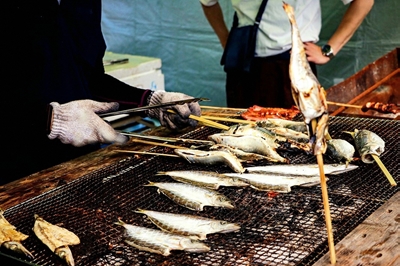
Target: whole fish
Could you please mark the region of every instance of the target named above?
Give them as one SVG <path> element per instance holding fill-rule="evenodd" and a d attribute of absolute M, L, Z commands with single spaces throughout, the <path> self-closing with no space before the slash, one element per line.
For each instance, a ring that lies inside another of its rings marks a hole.
<path fill-rule="evenodd" d="M 171 177 L 175 180 L 178 181 L 208 188 L 216 190 L 221 186 L 230 186 L 239 187 L 248 186 L 248 184 L 236 178 L 230 177 L 225 176 L 225 175 L 210 171 L 180 170 L 182 171 L 170 171 L 158 172 L 157 175 L 167 175 Z"/>
<path fill-rule="evenodd" d="M 79 237 L 72 232 L 66 229 L 50 223 L 46 221 L 42 218 L 35 214 L 35 221 L 34 225 L 33 230 L 36 235 L 49 249 L 66 262 L 68 266 L 74 266 L 75 264 L 69 245 L 77 245 L 81 243 Z"/>
<path fill-rule="evenodd" d="M 247 172 L 252 173 L 261 173 L 282 175 L 295 176 L 319 176 L 319 168 L 318 164 L 290 164 L 288 165 L 276 165 L 260 166 L 248 167 L 246 168 Z M 325 174 L 335 175 L 354 170 L 359 166 L 351 164 L 347 166 L 342 164 L 324 164 L 324 170 Z"/>
<path fill-rule="evenodd" d="M 305 48 L 300 36 L 300 32 L 297 25 L 294 12 L 293 7 L 284 2 L 283 7 L 288 16 L 291 25 L 292 35 L 292 47 L 290 55 L 289 75 L 290 75 L 293 99 L 303 115 L 304 121 L 307 125 L 310 139 L 310 143 L 313 147 L 314 154 L 324 154 L 327 147 L 325 137 L 328 133 L 328 109 L 325 95 L 325 91 L 312 71 L 306 57 Z"/>
<path fill-rule="evenodd" d="M 124 241 L 128 244 L 140 250 L 146 251 L 163 255 L 164 256 L 169 256 L 172 250 L 183 250 L 189 252 L 193 252 L 197 253 L 210 251 L 209 247 L 203 243 L 185 236 L 170 233 L 155 229 L 132 225 L 119 220 L 116 224 L 124 227 L 125 229 Z"/>
<path fill-rule="evenodd" d="M 206 151 L 190 149 L 176 149 L 173 151 L 181 157 L 185 159 L 190 163 L 195 163 L 207 165 L 225 164 L 226 165 L 235 172 L 242 173 L 245 171 L 241 163 L 238 158 L 228 151 Z"/>
<path fill-rule="evenodd" d="M 33 259 L 33 255 L 21 244 L 21 242 L 27 239 L 29 235 L 26 235 L 16 230 L 16 227 L 9 223 L 4 216 L 4 211 L 0 207 L 0 246 L 17 253 L 23 255 L 27 256 L 28 258 Z"/>
<path fill-rule="evenodd" d="M 259 121 L 256 122 L 257 126 L 265 128 L 277 127 L 281 127 L 290 129 L 299 132 L 307 134 L 308 130 L 306 124 L 302 121 L 294 121 L 283 119 L 278 119 L 270 118 L 265 120 Z"/>
<path fill-rule="evenodd" d="M 206 239 L 208 234 L 219 233 L 227 233 L 240 230 L 240 226 L 238 224 L 232 223 L 222 220 L 217 220 L 194 215 L 182 214 L 178 214 L 139 209 L 135 212 L 139 213 L 144 214 L 158 227 L 163 230 L 168 232 L 187 236 L 194 239 L 202 240 Z"/>
<path fill-rule="evenodd" d="M 331 139 L 327 141 L 327 149 L 326 153 L 330 158 L 339 163 L 344 161 L 347 166 L 353 159 L 353 155 L 354 157 L 355 150 L 354 146 L 345 140 L 341 139 Z"/>
<path fill-rule="evenodd" d="M 173 201 L 180 205 L 189 209 L 199 211 L 203 211 L 203 207 L 205 206 L 222 207 L 226 208 L 233 209 L 234 207 L 229 199 L 224 195 L 214 190 L 209 189 L 189 184 L 183 183 L 157 182 L 151 182 L 144 186 L 153 186 L 158 187 L 158 192 L 162 193 Z"/>
<path fill-rule="evenodd" d="M 226 134 L 222 133 L 218 133 L 209 136 L 209 138 L 219 144 L 228 145 L 226 146 L 237 148 L 246 152 L 257 153 L 268 157 L 269 161 L 276 162 L 281 162 L 288 163 L 288 159 L 285 158 L 278 154 L 276 149 L 280 146 L 272 140 L 261 136 L 245 135 Z"/>
<path fill-rule="evenodd" d="M 232 153 L 234 155 L 242 162 L 251 162 L 265 160 L 269 161 L 269 157 L 260 154 L 254 153 L 246 152 L 234 147 L 230 147 L 226 145 L 220 144 L 216 144 L 209 147 L 209 150 L 213 150 L 228 151 Z"/>
<path fill-rule="evenodd" d="M 379 156 L 384 152 L 385 148 L 385 144 L 384 140 L 375 133 L 371 131 L 367 130 L 359 130 L 355 129 L 354 132 L 350 132 L 344 131 L 347 133 L 351 134 L 354 140 L 356 148 L 361 157 L 361 160 L 365 163 L 373 163 L 374 161 L 372 154 Z"/>
<path fill-rule="evenodd" d="M 244 181 L 249 183 L 251 187 L 257 190 L 264 191 L 271 191 L 283 193 L 287 193 L 291 191 L 291 186 L 312 186 L 320 184 L 320 178 L 318 175 L 314 176 L 286 176 L 273 174 L 247 173 L 242 174 L 232 173 L 228 173 L 225 175 L 236 177 Z"/>

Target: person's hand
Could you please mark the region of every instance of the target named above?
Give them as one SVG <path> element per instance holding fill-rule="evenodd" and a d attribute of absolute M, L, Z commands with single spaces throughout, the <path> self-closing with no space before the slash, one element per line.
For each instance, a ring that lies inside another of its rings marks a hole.
<path fill-rule="evenodd" d="M 307 58 L 308 61 L 319 65 L 328 63 L 330 59 L 330 58 L 322 54 L 322 52 L 321 47 L 311 42 L 308 42 L 304 43 L 304 46 Z"/>
<path fill-rule="evenodd" d="M 47 136 L 51 139 L 58 138 L 63 144 L 72 144 L 73 146 L 80 147 L 88 144 L 99 143 L 124 143 L 129 139 L 126 137 L 116 132 L 113 128 L 97 115 L 97 113 L 103 113 L 117 110 L 119 108 L 119 104 L 115 102 L 107 103 L 98 102 L 90 100 L 76 100 L 61 105 L 57 102 L 53 102 L 50 104 L 53 108 L 53 115 L 50 134 Z"/>
<path fill-rule="evenodd" d="M 158 119 L 162 125 L 167 127 L 171 129 L 180 129 L 189 126 L 195 127 L 197 125 L 197 121 L 188 118 L 191 115 L 201 116 L 201 112 L 200 105 L 196 102 L 183 104 L 171 106 L 163 108 L 151 109 L 146 112 L 150 117 Z M 183 100 L 192 98 L 194 98 L 185 94 L 175 92 L 155 91 L 149 100 L 149 105 L 155 105 L 175 101 Z M 174 110 L 177 114 L 168 113 L 167 110 L 170 109 Z"/>

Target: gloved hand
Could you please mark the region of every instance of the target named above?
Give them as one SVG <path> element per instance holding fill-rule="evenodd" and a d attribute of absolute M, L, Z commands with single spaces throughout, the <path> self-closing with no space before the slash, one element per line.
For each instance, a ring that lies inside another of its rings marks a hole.
<path fill-rule="evenodd" d="M 176 105 L 163 108 L 151 109 L 146 112 L 150 117 L 158 119 L 162 125 L 167 127 L 171 129 L 178 129 L 183 128 L 189 125 L 195 127 L 197 124 L 197 120 L 189 119 L 189 115 L 193 115 L 200 116 L 201 112 L 200 105 L 196 102 L 179 105 Z M 150 97 L 149 105 L 153 105 L 160 104 L 173 101 L 176 101 L 193 98 L 193 97 L 186 95 L 186 94 L 174 92 L 157 91 Z M 168 113 L 167 110 L 170 109 L 174 110 L 177 114 Z"/>
<path fill-rule="evenodd" d="M 53 108 L 53 116 L 50 134 L 47 136 L 51 139 L 59 138 L 63 144 L 72 144 L 73 146 L 80 147 L 88 144 L 99 143 L 110 143 L 114 142 L 119 143 L 125 143 L 128 139 L 127 137 L 116 132 L 113 128 L 97 115 L 97 113 L 103 113 L 118 110 L 119 104 L 115 102 L 107 103 L 98 102 L 90 100 L 76 100 L 61 105 L 57 102 L 53 102 L 50 104 Z"/>

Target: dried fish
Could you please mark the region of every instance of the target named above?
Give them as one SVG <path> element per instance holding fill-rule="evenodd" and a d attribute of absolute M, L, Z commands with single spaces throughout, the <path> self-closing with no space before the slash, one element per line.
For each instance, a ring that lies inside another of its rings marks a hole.
<path fill-rule="evenodd" d="M 296 104 L 300 110 L 307 125 L 311 144 L 313 145 L 313 150 L 315 155 L 324 154 L 327 147 L 325 137 L 328 133 L 328 109 L 325 95 L 325 91 L 312 71 L 310 66 L 307 60 L 304 45 L 301 39 L 300 34 L 295 18 L 293 7 L 284 2 L 283 7 L 288 16 L 291 24 L 292 34 L 292 47 L 290 57 L 289 73 L 291 81 L 293 98 Z M 317 123 L 313 125 L 312 120 Z"/>
<path fill-rule="evenodd" d="M 232 223 L 222 220 L 212 219 L 194 215 L 182 214 L 178 214 L 139 209 L 135 212 L 147 215 L 148 218 L 158 227 L 163 230 L 168 232 L 187 236 L 194 239 L 205 240 L 208 234 L 221 233 L 227 233 L 236 231 L 240 230 L 240 226 L 238 224 Z"/>
<path fill-rule="evenodd" d="M 35 221 L 34 225 L 33 230 L 37 237 L 53 252 L 62 259 L 70 266 L 75 266 L 73 255 L 69 247 L 71 245 L 77 245 L 81 243 L 79 237 L 72 232 L 66 229 L 50 223 L 46 221 L 42 218 L 35 214 Z"/>
<path fill-rule="evenodd" d="M 176 149 L 173 151 L 181 157 L 185 159 L 190 163 L 196 163 L 208 165 L 223 164 L 227 165 L 231 169 L 236 172 L 241 173 L 245 171 L 241 163 L 238 158 L 228 151 L 206 151 L 190 149 Z"/>
<path fill-rule="evenodd" d="M 163 255 L 164 256 L 169 256 L 172 250 L 183 250 L 189 252 L 193 252 L 197 253 L 210 251 L 210 248 L 208 246 L 201 242 L 182 235 L 174 234 L 154 229 L 128 224 L 120 220 L 114 224 L 116 224 L 125 227 L 125 237 L 124 241 L 128 244 L 140 250 L 146 251 Z"/>
<path fill-rule="evenodd" d="M 0 207 L 0 246 L 17 253 L 23 255 L 27 256 L 28 258 L 33 259 L 33 255 L 21 244 L 21 242 L 27 239 L 29 235 L 26 235 L 16 230 L 16 227 L 9 223 L 4 216 L 4 212 Z"/>
<path fill-rule="evenodd" d="M 220 133 L 209 135 L 209 138 L 217 143 L 240 149 L 246 152 L 257 153 L 268 157 L 269 161 L 278 162 L 282 162 L 287 163 L 288 159 L 285 158 L 278 154 L 276 150 L 279 146 L 279 145 L 269 138 L 266 138 L 262 136 L 244 135 L 236 135 Z"/>
<path fill-rule="evenodd" d="M 259 173 L 272 174 L 294 176 L 319 176 L 319 168 L 318 164 L 291 164 L 289 165 L 276 165 L 260 166 L 248 167 L 246 168 L 247 172 L 254 173 Z M 335 175 L 354 170 L 359 167 L 356 165 L 351 164 L 347 166 L 342 164 L 324 164 L 324 172 L 327 174 Z"/>
<path fill-rule="evenodd" d="M 224 175 L 240 178 L 244 181 L 249 183 L 251 187 L 257 190 L 264 191 L 271 191 L 283 193 L 287 193 L 291 191 L 291 186 L 312 186 L 317 185 L 321 182 L 319 176 L 288 176 L 272 174 L 246 173 L 242 174 L 232 173 L 228 173 Z"/>
<path fill-rule="evenodd" d="M 332 139 L 327 141 L 327 149 L 326 154 L 333 160 L 339 163 L 344 161 L 347 166 L 353 159 L 353 157 L 355 152 L 355 147 L 345 140 L 341 139 Z"/>
<path fill-rule="evenodd" d="M 189 184 L 183 183 L 155 182 L 151 182 L 144 186 L 153 186 L 158 187 L 158 192 L 162 193 L 173 201 L 180 205 L 189 209 L 199 211 L 203 211 L 203 207 L 205 206 L 222 207 L 226 208 L 233 209 L 234 207 L 229 199 L 224 195 L 214 190 L 209 189 Z"/>
<path fill-rule="evenodd" d="M 167 175 L 171 177 L 175 180 L 178 181 L 208 188 L 217 190 L 221 186 L 232 186 L 239 187 L 248 186 L 248 184 L 236 178 L 229 177 L 225 176 L 225 175 L 210 171 L 180 170 L 182 171 L 172 171 L 158 172 L 157 175 Z"/>
<path fill-rule="evenodd" d="M 385 148 L 385 144 L 384 140 L 375 133 L 371 131 L 363 129 L 364 130 L 359 130 L 355 129 L 354 132 L 349 132 L 345 131 L 345 133 L 351 134 L 354 139 L 355 145 L 357 150 L 361 156 L 361 160 L 365 163 L 373 163 L 374 161 L 372 154 L 379 156 L 384 152 Z"/>

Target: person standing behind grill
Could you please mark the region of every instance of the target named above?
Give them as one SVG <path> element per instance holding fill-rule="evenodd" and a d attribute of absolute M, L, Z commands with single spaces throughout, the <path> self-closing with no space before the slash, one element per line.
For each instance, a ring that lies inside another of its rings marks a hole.
<path fill-rule="evenodd" d="M 290 50 L 292 41 L 290 23 L 283 9 L 281 0 L 269 0 L 260 21 L 258 33 L 257 32 L 255 53 L 249 72 L 237 71 L 226 71 L 226 94 L 228 107 L 245 108 L 255 105 L 267 107 L 277 107 L 290 108 L 295 104 L 291 93 L 291 85 L 289 75 Z M 341 0 L 345 4 L 349 4 L 348 8 L 341 21 L 339 26 L 327 43 L 322 48 L 315 44 L 319 39 L 321 24 L 320 0 L 286 0 L 294 8 L 297 22 L 305 48 L 307 57 L 311 67 L 316 75 L 316 64 L 326 64 L 337 54 L 353 35 L 373 6 L 375 0 Z M 229 31 L 224 21 L 222 10 L 217 0 L 199 0 L 205 15 L 224 49 L 227 45 Z M 255 18 L 262 0 L 231 0 L 238 19 L 238 27 L 254 24 Z"/>
<path fill-rule="evenodd" d="M 124 143 L 129 139 L 117 132 L 96 114 L 117 110 L 192 98 L 184 93 L 144 90 L 130 86 L 106 74 L 102 62 L 106 46 L 101 29 L 101 0 L 84 0 L 80 1 L 64 0 L 35 1 L 22 0 L 4 2 L 1 25 L 3 25 L 3 61 L 1 102 L 0 107 L 3 125 L 1 132 L 1 149 L 3 154 L 0 164 L 2 175 L 0 181 L 1 185 L 82 155 L 100 148 L 100 143 Z M 167 109 L 174 109 L 178 114 L 167 113 L 165 109 L 155 109 L 148 111 L 148 115 L 159 120 L 161 124 L 175 130 L 187 126 L 196 126 L 197 122 L 188 118 L 191 114 L 200 115 L 201 111 L 198 103 L 171 106 Z"/>

